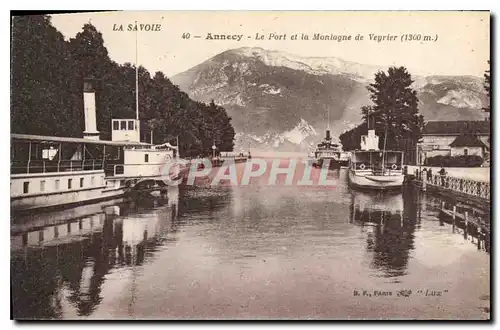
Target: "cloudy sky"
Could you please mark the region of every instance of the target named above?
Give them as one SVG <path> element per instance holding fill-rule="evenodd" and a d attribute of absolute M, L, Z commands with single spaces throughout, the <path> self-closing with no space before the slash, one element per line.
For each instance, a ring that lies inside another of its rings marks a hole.
<path fill-rule="evenodd" d="M 184 71 L 227 49 L 243 47 L 257 47 L 288 52 L 299 56 L 336 57 L 360 63 L 385 66 L 396 65 L 405 65 L 411 73 L 422 75 L 469 75 L 482 76 L 489 60 L 490 29 L 488 12 L 279 12 L 165 12 L 157 11 L 135 12 L 124 12 L 88 13 L 53 15 L 52 20 L 54 26 L 68 38 L 75 36 L 86 22 L 90 22 L 101 31 L 111 58 L 119 63 L 135 62 L 135 32 L 126 31 L 128 25 L 136 21 L 140 24 L 161 24 L 161 32 L 138 32 L 138 62 L 152 72 L 162 70 L 168 77 Z M 364 35 L 364 41 L 315 41 L 289 40 L 295 33 L 338 35 Z M 431 36 L 436 42 L 400 42 L 401 34 L 418 34 Z M 205 40 L 207 33 L 244 35 L 241 40 Z M 369 34 L 396 36 L 396 41 L 378 42 L 369 39 Z M 286 40 L 267 40 L 270 33 L 278 35 L 286 34 Z M 255 40 L 255 33 L 263 34 L 266 40 Z M 113 31 L 113 27 L 121 26 L 125 31 Z M 184 33 L 190 33 L 190 39 L 181 38 Z M 202 37 L 195 39 L 196 34 Z"/>

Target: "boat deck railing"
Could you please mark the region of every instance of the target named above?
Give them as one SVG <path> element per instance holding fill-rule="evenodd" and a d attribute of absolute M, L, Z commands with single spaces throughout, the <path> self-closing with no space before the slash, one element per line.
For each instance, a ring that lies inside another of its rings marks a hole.
<path fill-rule="evenodd" d="M 247 156 L 236 156 L 231 155 L 227 156 L 217 156 L 211 159 L 220 159 L 224 160 L 228 159 L 241 160 L 246 159 L 249 157 Z"/>
<path fill-rule="evenodd" d="M 379 164 L 373 164 L 361 162 L 354 162 L 356 163 L 352 163 L 354 169 L 357 170 L 372 170 L 374 175 L 386 175 L 397 174 L 395 173 L 401 174 L 402 172 L 402 168 L 401 164 L 388 164 L 387 163 L 385 167 L 383 167 Z"/>
<path fill-rule="evenodd" d="M 11 174 L 21 174 L 44 173 L 51 173 L 62 172 L 79 171 L 102 170 L 104 166 L 103 160 L 65 160 L 57 161 L 35 160 L 29 161 L 17 161 L 11 162 Z"/>

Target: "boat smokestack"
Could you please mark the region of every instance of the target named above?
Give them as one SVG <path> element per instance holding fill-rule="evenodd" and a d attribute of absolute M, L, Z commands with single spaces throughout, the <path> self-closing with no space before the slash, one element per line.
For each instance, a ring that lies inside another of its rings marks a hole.
<path fill-rule="evenodd" d="M 90 78 L 85 78 L 83 84 L 84 113 L 85 121 L 85 129 L 83 133 L 83 137 L 87 139 L 99 140 L 99 133 L 96 126 L 96 113 L 95 90 L 94 81 Z"/>
<path fill-rule="evenodd" d="M 331 137 L 330 130 L 326 130 L 326 140 L 331 140 Z"/>
<path fill-rule="evenodd" d="M 378 146 L 379 142 L 379 137 L 375 134 L 375 130 L 371 129 L 369 130 L 368 131 L 368 135 L 365 135 L 361 137 L 361 150 L 379 150 Z"/>

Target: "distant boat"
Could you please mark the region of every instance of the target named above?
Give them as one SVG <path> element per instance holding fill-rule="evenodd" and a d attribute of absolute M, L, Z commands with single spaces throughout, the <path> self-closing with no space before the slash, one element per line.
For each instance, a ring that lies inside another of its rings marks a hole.
<path fill-rule="evenodd" d="M 349 171 L 348 176 L 349 184 L 353 187 L 380 190 L 393 189 L 402 187 L 404 181 L 403 166 L 403 152 L 397 151 L 393 151 L 379 150 L 378 145 L 378 136 L 376 136 L 374 130 L 368 130 L 368 135 L 361 137 L 361 150 L 353 151 L 349 161 Z"/>
<path fill-rule="evenodd" d="M 320 143 L 318 144 L 316 149 L 314 153 L 314 166 L 319 167 L 323 167 L 324 162 L 329 162 L 328 168 L 332 169 L 337 169 L 348 164 L 348 159 L 343 151 L 340 145 L 332 142 L 332 138 L 330 134 L 330 130 L 327 130 L 325 139 Z"/>

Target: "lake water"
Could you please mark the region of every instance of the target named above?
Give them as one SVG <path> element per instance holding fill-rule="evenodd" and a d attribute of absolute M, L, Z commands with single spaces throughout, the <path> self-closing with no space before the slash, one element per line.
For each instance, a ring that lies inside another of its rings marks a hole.
<path fill-rule="evenodd" d="M 489 319 L 490 271 L 490 254 L 478 245 L 476 237 L 465 237 L 458 229 L 439 220 L 439 200 L 413 190 L 387 194 L 354 191 L 347 187 L 345 170 L 334 173 L 337 183 L 334 187 L 266 185 L 258 180 L 247 186 L 184 186 L 171 188 L 168 199 L 118 200 L 35 216 L 14 218 L 11 236 L 11 265 L 13 318 L 172 319 L 475 319 Z"/>

